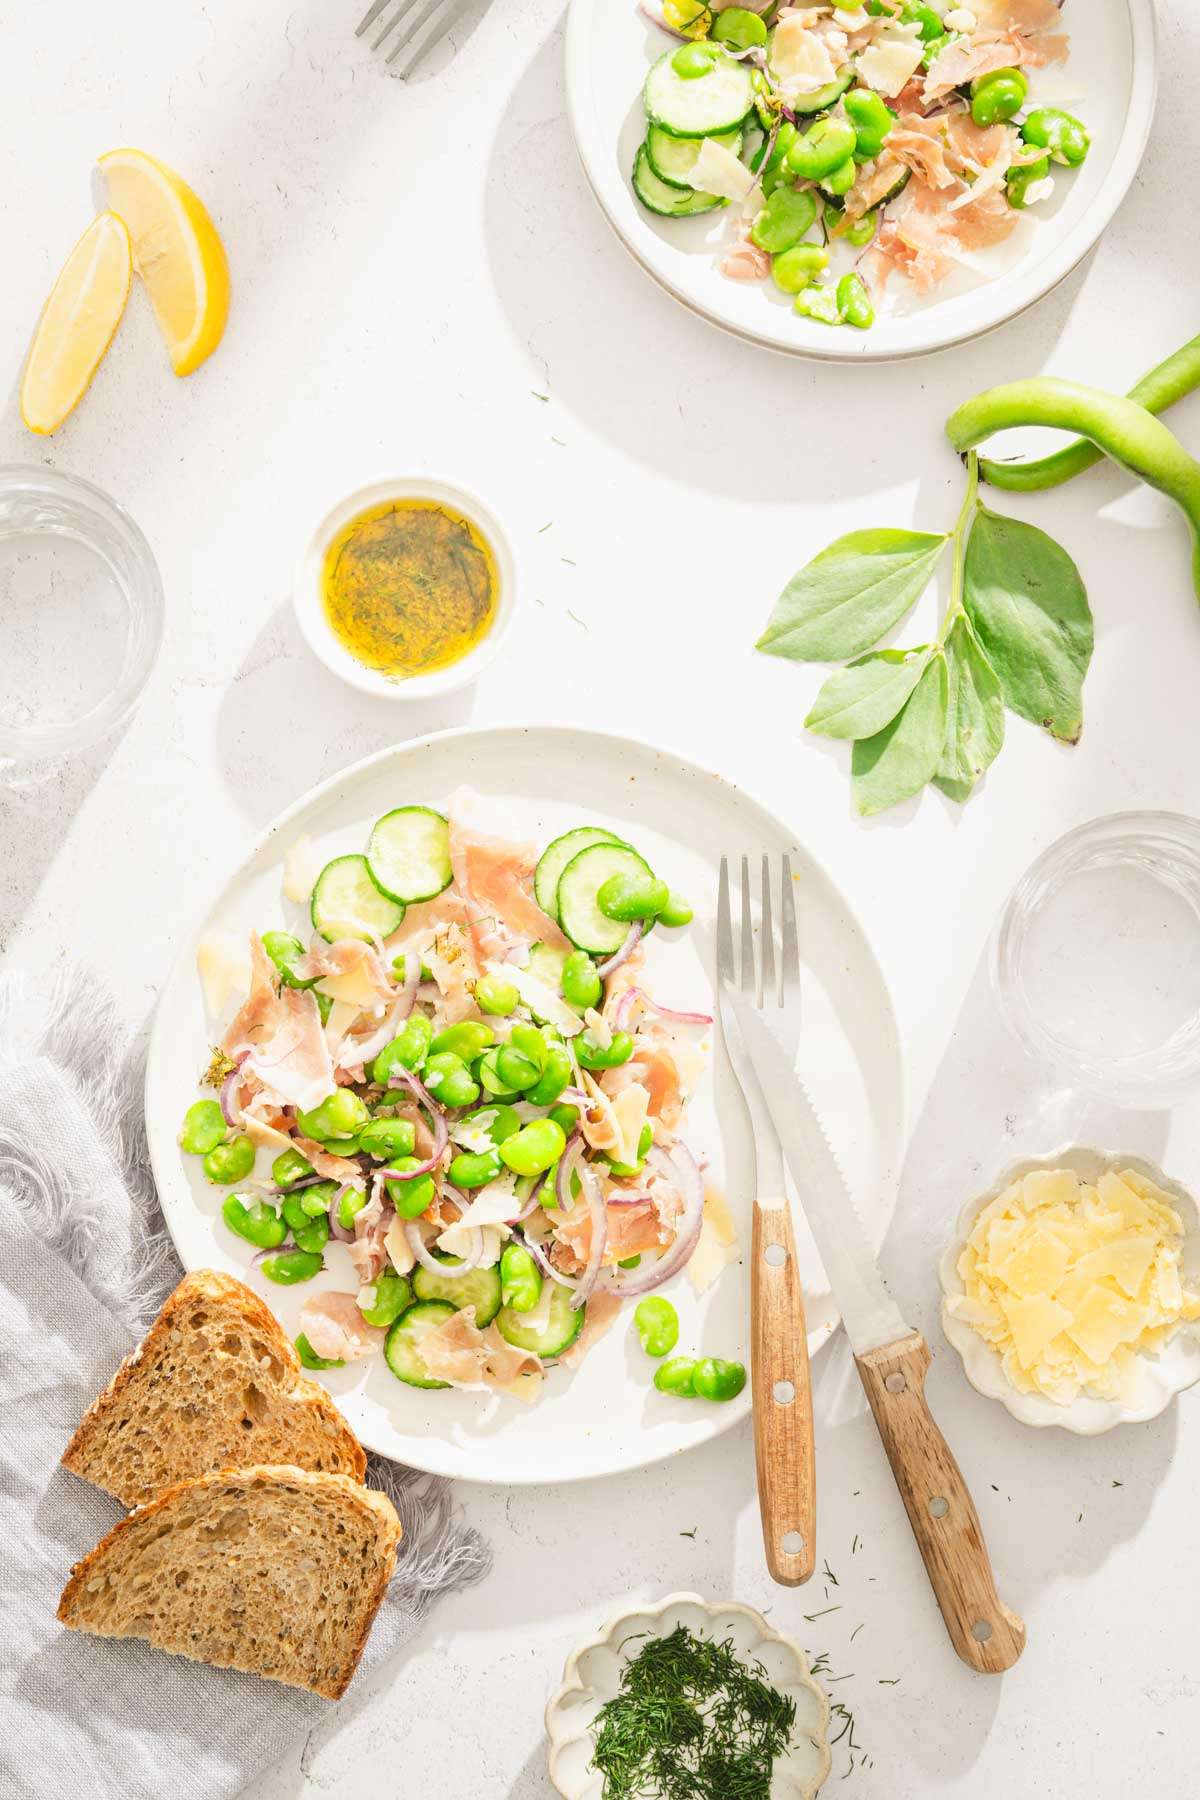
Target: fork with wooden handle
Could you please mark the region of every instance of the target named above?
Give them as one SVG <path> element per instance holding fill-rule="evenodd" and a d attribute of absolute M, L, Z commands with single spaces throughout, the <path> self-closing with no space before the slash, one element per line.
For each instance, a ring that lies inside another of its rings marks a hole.
<path fill-rule="evenodd" d="M 807 1581 L 814 1571 L 816 1546 L 814 1442 L 806 1323 L 779 1143 L 754 1071 L 746 1057 L 736 1017 L 722 1004 L 722 1020 L 727 1050 L 752 1121 L 756 1167 L 756 1196 L 753 1212 L 751 1303 L 752 1387 L 758 1492 L 767 1566 L 774 1580 L 793 1587 Z M 734 951 L 727 870 L 723 863 L 718 901 L 718 993 L 726 979 L 734 980 Z M 747 869 L 744 862 L 741 919 L 741 985 L 752 994 L 757 980 Z M 763 930 L 764 980 L 773 981 L 774 945 L 768 908 Z"/>

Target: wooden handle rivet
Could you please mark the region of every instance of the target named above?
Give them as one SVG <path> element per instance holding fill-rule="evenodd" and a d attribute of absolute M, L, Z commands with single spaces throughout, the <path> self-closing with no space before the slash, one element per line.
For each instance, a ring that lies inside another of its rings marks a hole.
<path fill-rule="evenodd" d="M 907 1385 L 906 1377 L 901 1371 L 895 1371 L 887 1376 L 884 1384 L 888 1392 L 896 1394 L 904 1390 Z"/>
<path fill-rule="evenodd" d="M 980 1642 L 987 1642 L 993 1636 L 993 1627 L 990 1621 L 980 1618 L 971 1625 L 971 1633 L 973 1638 Z"/>
<path fill-rule="evenodd" d="M 772 1243 L 767 1246 L 764 1251 L 764 1261 L 772 1267 L 782 1267 L 787 1261 L 788 1253 L 784 1245 Z"/>
<path fill-rule="evenodd" d="M 785 1380 L 779 1380 L 773 1386 L 773 1397 L 778 1404 L 785 1405 L 794 1402 L 796 1390 L 792 1382 Z"/>
<path fill-rule="evenodd" d="M 928 1510 L 933 1518 L 944 1518 L 950 1509 L 948 1500 L 941 1496 L 937 1496 L 930 1500 Z"/>
<path fill-rule="evenodd" d="M 780 1547 L 785 1555 L 801 1555 L 805 1548 L 805 1537 L 800 1531 L 792 1530 L 783 1534 L 780 1540 Z"/>

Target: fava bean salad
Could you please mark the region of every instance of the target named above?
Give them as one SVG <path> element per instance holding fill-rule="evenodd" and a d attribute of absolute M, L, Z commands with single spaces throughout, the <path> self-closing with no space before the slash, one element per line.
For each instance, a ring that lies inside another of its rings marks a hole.
<path fill-rule="evenodd" d="M 686 1105 L 701 1072 L 708 1015 L 665 1008 L 641 985 L 649 936 L 684 929 L 693 915 L 632 846 L 599 825 L 578 825 L 538 851 L 494 834 L 479 797 L 461 789 L 445 814 L 422 805 L 399 806 L 375 823 L 365 853 L 337 856 L 312 875 L 303 843 L 287 859 L 284 894 L 309 912 L 304 933 L 273 929 L 251 938 L 248 972 L 230 977 L 228 946 L 200 946 L 209 1011 L 221 1013 L 217 975 L 237 1004 L 178 1136 L 209 1182 L 224 1189 L 223 1227 L 254 1250 L 253 1265 L 267 1282 L 292 1287 L 327 1271 L 350 1278 L 344 1287 L 318 1286 L 302 1307 L 297 1346 L 305 1366 L 322 1370 L 380 1354 L 397 1379 L 416 1388 L 492 1389 L 530 1397 L 552 1363 L 576 1364 L 629 1300 L 645 1300 L 636 1326 L 649 1353 L 662 1357 L 679 1336 L 673 1307 L 658 1295 L 714 1231 L 699 1162 L 682 1135 Z M 739 1365 L 697 1365 L 695 1380 L 663 1391 L 720 1401 L 740 1391 Z"/>
<path fill-rule="evenodd" d="M 633 190 L 644 208 L 663 218 L 689 218 L 727 208 L 732 218 L 718 266 L 733 281 L 773 283 L 800 315 L 827 325 L 867 330 L 894 274 L 925 294 L 962 266 L 987 276 L 981 254 L 1009 238 L 1025 211 L 1050 198 L 1061 175 L 1079 167 L 1090 150 L 1088 128 L 1078 116 L 1037 99 L 1038 71 L 1068 56 L 1059 0 L 975 0 L 960 7 L 941 0 L 866 0 L 862 6 L 780 6 L 773 0 L 731 5 L 716 0 L 650 1 L 654 20 L 679 41 L 656 58 L 642 90 L 647 128 L 632 170 Z"/>

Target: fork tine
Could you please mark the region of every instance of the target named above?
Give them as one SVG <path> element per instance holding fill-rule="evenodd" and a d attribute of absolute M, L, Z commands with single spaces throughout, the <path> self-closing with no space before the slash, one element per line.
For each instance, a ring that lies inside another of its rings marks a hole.
<path fill-rule="evenodd" d="M 794 996 L 800 981 L 800 967 L 794 885 L 789 854 L 782 856 L 781 877 L 781 924 L 782 954 L 780 991 L 783 1002 Z"/>
<path fill-rule="evenodd" d="M 754 995 L 758 1005 L 757 983 L 751 903 L 749 865 L 748 856 L 742 855 L 741 860 L 741 911 L 740 934 L 741 962 L 739 985 L 743 992 Z"/>
<path fill-rule="evenodd" d="M 388 3 L 388 0 L 372 0 L 372 4 L 354 31 L 356 37 L 361 37 L 377 19 Z"/>
<path fill-rule="evenodd" d="M 762 974 L 762 1005 L 772 1001 L 779 1005 L 776 977 L 771 895 L 770 865 L 769 856 L 765 852 L 762 857 L 761 878 L 761 927 L 760 931 Z"/>
<path fill-rule="evenodd" d="M 426 0 L 425 4 L 418 11 L 394 47 L 385 59 L 388 64 L 394 63 L 403 50 L 409 45 L 442 3 L 444 0 Z"/>
<path fill-rule="evenodd" d="M 395 12 L 372 41 L 371 47 L 373 51 L 377 50 L 397 27 L 411 10 L 416 0 L 401 0 Z"/>
<path fill-rule="evenodd" d="M 450 0 L 445 9 L 444 16 L 437 26 L 417 49 L 403 71 L 403 77 L 407 79 L 436 45 L 440 43 L 460 16 L 462 9 L 462 0 Z"/>
<path fill-rule="evenodd" d="M 717 916 L 717 970 L 719 982 L 733 982 L 735 977 L 730 900 L 728 858 L 723 855 L 720 864 Z"/>

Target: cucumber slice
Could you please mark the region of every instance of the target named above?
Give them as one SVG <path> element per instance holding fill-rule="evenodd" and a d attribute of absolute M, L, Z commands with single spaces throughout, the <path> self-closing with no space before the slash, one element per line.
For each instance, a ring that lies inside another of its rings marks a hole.
<path fill-rule="evenodd" d="M 586 1314 L 586 1305 L 576 1308 L 572 1306 L 573 1292 L 555 1283 L 551 1298 L 547 1323 L 541 1330 L 531 1328 L 527 1316 L 516 1312 L 509 1306 L 502 1306 L 496 1315 L 497 1328 L 506 1341 L 520 1349 L 534 1353 L 545 1359 L 558 1357 L 571 1347 L 581 1332 Z"/>
<path fill-rule="evenodd" d="M 599 843 L 620 844 L 624 842 L 614 834 L 600 827 L 576 827 L 552 841 L 539 860 L 534 879 L 535 898 L 540 909 L 553 919 L 557 920 L 557 888 L 562 872 L 575 855 L 588 846 Z"/>
<path fill-rule="evenodd" d="M 855 84 L 855 70 L 853 64 L 847 64 L 831 82 L 817 90 L 797 96 L 788 103 L 794 113 L 810 115 L 828 110 Z"/>
<path fill-rule="evenodd" d="M 494 1319 L 501 1306 L 501 1279 L 498 1266 L 473 1270 L 465 1275 L 440 1277 L 418 1263 L 411 1276 L 414 1295 L 422 1302 L 449 1302 L 456 1311 L 474 1304 L 476 1325 L 482 1328 Z M 433 1252 L 437 1259 L 452 1269 L 460 1266 L 461 1259 Z"/>
<path fill-rule="evenodd" d="M 406 1309 L 389 1329 L 384 1348 L 385 1361 L 393 1375 L 410 1386 L 426 1389 L 444 1388 L 451 1385 L 431 1376 L 421 1354 L 421 1337 L 446 1323 L 458 1309 L 442 1300 L 415 1303 Z"/>
<path fill-rule="evenodd" d="M 903 167 L 898 170 L 894 181 L 885 192 L 873 203 L 873 207 L 881 207 L 885 206 L 905 189 L 911 177 L 911 171 L 907 167 Z"/>
<path fill-rule="evenodd" d="M 444 890 L 452 880 L 448 824 L 444 816 L 424 806 L 410 806 L 391 811 L 376 822 L 371 833 L 366 854 L 371 876 L 379 891 L 397 902 L 410 903 L 431 899 Z"/>
<path fill-rule="evenodd" d="M 530 946 L 526 972 L 553 989 L 558 994 L 561 990 L 562 971 L 568 953 L 546 943 L 538 942 Z"/>
<path fill-rule="evenodd" d="M 725 206 L 729 202 L 716 195 L 672 186 L 660 180 L 651 167 L 644 143 L 638 151 L 631 177 L 635 194 L 645 208 L 656 215 L 666 217 L 688 217 L 706 213 Z"/>
<path fill-rule="evenodd" d="M 345 938 L 360 938 L 369 941 L 387 936 L 398 928 L 405 915 L 405 904 L 383 893 L 373 879 L 365 855 L 351 854 L 334 859 L 323 868 L 313 888 L 310 905 L 310 917 L 315 928 L 330 942 Z"/>
<path fill-rule="evenodd" d="M 645 146 L 648 160 L 652 171 L 661 181 L 687 192 L 693 192 L 686 179 L 700 154 L 705 139 L 673 137 L 659 126 L 653 125 L 648 130 Z M 711 140 L 737 156 L 742 150 L 743 134 L 739 129 L 728 133 L 713 135 Z"/>
<path fill-rule="evenodd" d="M 565 934 L 577 947 L 596 954 L 611 954 L 623 943 L 630 928 L 627 923 L 610 919 L 598 908 L 597 894 L 604 881 L 618 873 L 653 878 L 653 873 L 642 857 L 626 845 L 599 844 L 584 849 L 569 862 L 559 880 L 558 891 L 559 920 Z"/>
<path fill-rule="evenodd" d="M 674 50 L 665 52 L 649 70 L 643 92 L 645 110 L 651 125 L 657 125 L 672 136 L 697 138 L 732 131 L 739 127 L 754 103 L 751 68 L 723 54 L 714 58 L 710 73 L 694 80 L 681 77 L 673 66 Z"/>

